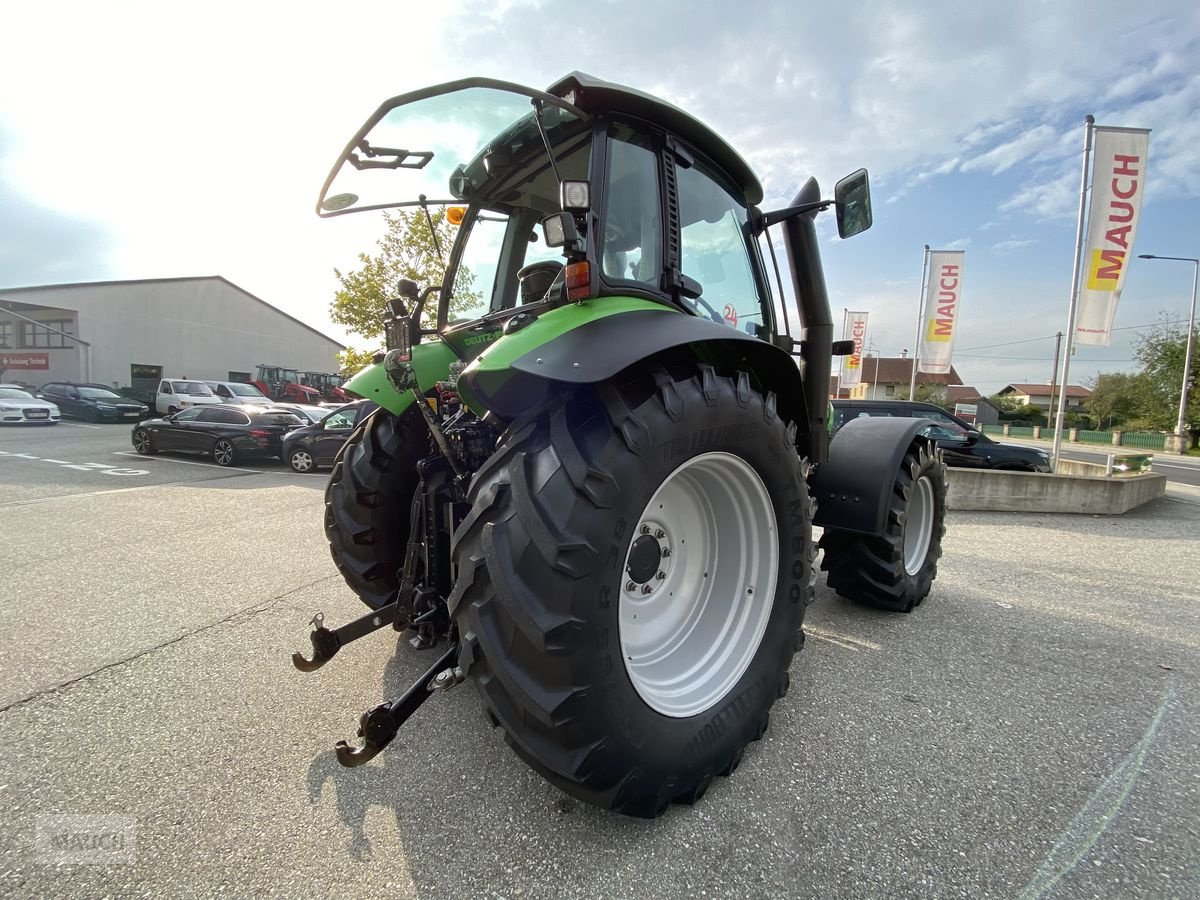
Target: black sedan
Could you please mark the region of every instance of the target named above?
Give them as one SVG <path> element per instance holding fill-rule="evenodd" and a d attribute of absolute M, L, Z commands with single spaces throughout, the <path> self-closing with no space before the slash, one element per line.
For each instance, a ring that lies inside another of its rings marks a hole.
<path fill-rule="evenodd" d="M 839 400 L 832 400 L 835 430 L 851 419 L 864 416 L 906 417 L 929 419 L 933 423 L 921 431 L 925 436 L 934 439 L 942 450 L 946 464 L 954 467 L 1049 473 L 1052 469 L 1046 452 L 1038 448 L 998 442 L 971 427 L 968 423 L 934 405 L 918 401 L 874 400 Z"/>
<path fill-rule="evenodd" d="M 123 396 L 100 384 L 78 384 L 66 382 L 52 382 L 42 386 L 36 396 L 57 405 L 64 416 L 80 418 L 89 422 L 111 422 L 136 421 L 149 413 L 149 407 L 139 401 Z"/>
<path fill-rule="evenodd" d="M 311 472 L 319 467 L 332 465 L 337 454 L 355 427 L 373 411 L 378 408 L 376 404 L 364 400 L 345 405 L 333 411 L 319 422 L 290 432 L 284 439 L 283 457 L 296 472 Z"/>
<path fill-rule="evenodd" d="M 132 430 L 132 445 L 140 455 L 153 455 L 163 450 L 209 454 L 219 466 L 232 466 L 240 459 L 249 457 L 282 456 L 282 436 L 304 424 L 296 415 L 283 410 L 208 405 L 189 408 L 164 418 L 152 419 L 140 423 Z"/>

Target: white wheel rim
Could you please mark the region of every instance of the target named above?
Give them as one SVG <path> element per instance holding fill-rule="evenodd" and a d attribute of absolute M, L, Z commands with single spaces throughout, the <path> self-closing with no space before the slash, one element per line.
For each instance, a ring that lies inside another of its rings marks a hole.
<path fill-rule="evenodd" d="M 297 451 L 292 455 L 291 459 L 292 467 L 298 471 L 307 472 L 312 466 L 312 458 L 306 451 Z"/>
<path fill-rule="evenodd" d="M 904 561 L 906 572 L 913 576 L 917 575 L 924 565 L 931 542 L 935 506 L 932 482 L 927 475 L 918 479 L 913 488 L 907 512 L 903 531 Z"/>
<path fill-rule="evenodd" d="M 217 462 L 222 465 L 226 465 L 232 462 L 233 454 L 233 449 L 231 445 L 224 441 L 217 443 L 214 449 L 214 456 Z"/>
<path fill-rule="evenodd" d="M 714 706 L 736 685 L 756 655 L 773 608 L 779 558 L 777 522 L 770 496 L 759 475 L 743 459 L 725 452 L 709 452 L 688 460 L 664 480 L 637 521 L 627 550 L 619 603 L 620 644 L 627 674 L 642 700 L 659 714 L 680 718 L 697 715 Z"/>

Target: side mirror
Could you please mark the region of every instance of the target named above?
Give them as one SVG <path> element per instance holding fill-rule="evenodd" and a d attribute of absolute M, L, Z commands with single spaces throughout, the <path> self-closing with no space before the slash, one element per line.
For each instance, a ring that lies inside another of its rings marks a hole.
<path fill-rule="evenodd" d="M 975 430 L 971 430 L 966 433 L 965 439 L 967 445 L 971 445 L 975 444 L 980 440 L 981 434 Z"/>
<path fill-rule="evenodd" d="M 868 174 L 866 169 L 859 169 L 837 182 L 834 194 L 839 237 L 845 239 L 868 230 L 873 223 Z"/>

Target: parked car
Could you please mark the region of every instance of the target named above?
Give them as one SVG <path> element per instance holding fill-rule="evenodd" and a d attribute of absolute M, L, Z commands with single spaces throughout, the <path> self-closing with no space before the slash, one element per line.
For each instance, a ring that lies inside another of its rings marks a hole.
<path fill-rule="evenodd" d="M 224 403 L 257 406 L 275 406 L 275 404 L 253 385 L 239 382 L 215 381 L 204 380 L 204 384 Z"/>
<path fill-rule="evenodd" d="M 123 396 L 101 384 L 78 384 L 67 382 L 51 382 L 42 386 L 37 393 L 37 397 L 55 404 L 64 416 L 79 418 L 89 422 L 125 422 L 138 420 L 149 414 L 149 407 L 142 403 Z"/>
<path fill-rule="evenodd" d="M 283 442 L 283 457 L 296 472 L 304 473 L 313 471 L 322 466 L 330 466 L 346 440 L 357 425 L 378 407 L 375 403 L 364 400 L 345 405 L 323 417 L 320 422 L 300 428 L 286 435 Z"/>
<path fill-rule="evenodd" d="M 209 404 L 202 406 L 194 406 L 166 417 L 144 421 L 132 430 L 131 440 L 136 453 L 150 456 L 161 451 L 189 452 L 210 455 L 218 465 L 229 466 L 246 457 L 279 457 L 282 453 L 282 439 L 285 434 L 304 425 L 303 421 L 292 413 L 274 408 L 258 409 Z"/>
<path fill-rule="evenodd" d="M 61 412 L 54 403 L 36 398 L 29 392 L 19 388 L 0 385 L 0 424 L 57 424 L 61 419 Z"/>
<path fill-rule="evenodd" d="M 302 404 L 280 403 L 273 403 L 273 408 L 285 409 L 292 412 L 305 420 L 305 424 L 316 424 L 329 415 L 332 409 L 339 409 L 346 404 L 340 404 L 330 407 Z"/>
<path fill-rule="evenodd" d="M 865 416 L 919 417 L 931 420 L 931 424 L 923 430 L 923 434 L 934 439 L 942 450 L 947 466 L 1038 472 L 1048 473 L 1052 471 L 1049 454 L 1039 448 L 996 442 L 961 419 L 932 404 L 914 401 L 858 400 L 833 400 L 835 430 L 854 418 Z"/>
<path fill-rule="evenodd" d="M 155 409 L 160 414 L 169 415 L 190 407 L 205 405 L 218 405 L 222 402 L 203 381 L 183 379 L 162 379 L 156 392 Z"/>

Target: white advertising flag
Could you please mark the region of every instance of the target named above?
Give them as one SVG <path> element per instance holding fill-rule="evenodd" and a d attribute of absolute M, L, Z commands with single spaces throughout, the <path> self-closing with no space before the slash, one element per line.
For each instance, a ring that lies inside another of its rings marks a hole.
<path fill-rule="evenodd" d="M 1091 202 L 1083 261 L 1083 280 L 1080 286 L 1074 343 L 1088 345 L 1109 346 L 1118 302 L 1133 249 L 1141 202 L 1144 194 L 1149 137 L 1149 130 L 1102 127 L 1094 127 L 1095 144 L 1092 174 Z"/>
<path fill-rule="evenodd" d="M 862 379 L 862 357 L 865 344 L 868 312 L 848 311 L 846 315 L 846 337 L 854 341 L 854 351 L 851 355 L 844 357 L 844 374 L 840 386 L 848 388 L 858 385 Z"/>
<path fill-rule="evenodd" d="M 932 251 L 929 256 L 929 269 L 925 292 L 925 311 L 918 371 L 930 374 L 947 374 L 951 367 L 953 346 L 962 298 L 963 251 Z"/>

